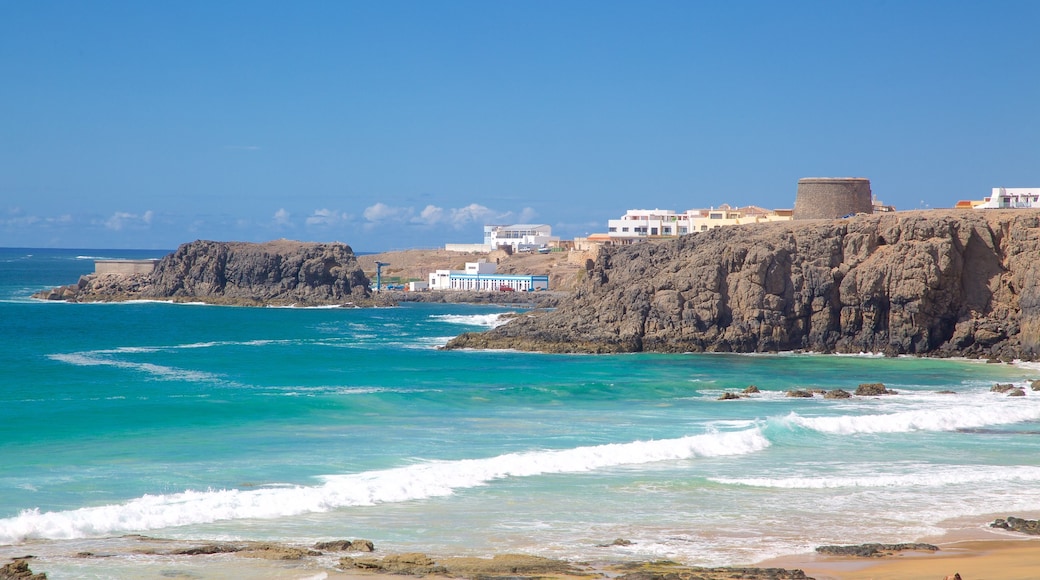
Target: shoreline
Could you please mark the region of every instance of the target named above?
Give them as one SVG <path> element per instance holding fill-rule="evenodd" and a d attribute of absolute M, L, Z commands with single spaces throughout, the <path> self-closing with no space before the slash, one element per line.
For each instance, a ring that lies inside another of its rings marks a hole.
<path fill-rule="evenodd" d="M 397 553 L 367 552 L 321 551 L 292 543 L 196 541 L 132 535 L 82 540 L 32 541 L 23 544 L 0 546 L 0 567 L 23 557 L 34 574 L 44 573 L 53 580 L 66 577 L 70 571 L 112 579 L 147 577 L 152 575 L 218 579 L 246 577 L 269 580 L 363 580 L 404 574 L 421 578 L 547 579 L 568 580 L 617 579 L 660 580 L 690 576 L 710 580 L 737 577 L 755 580 L 777 580 L 807 578 L 818 580 L 939 580 L 959 574 L 962 580 L 999 579 L 1006 580 L 1034 580 L 1040 567 L 1040 537 L 992 528 L 975 517 L 950 519 L 947 533 L 917 540 L 937 546 L 938 551 L 908 550 L 877 557 L 836 556 L 813 553 L 790 554 L 745 565 L 711 567 L 650 560 L 606 560 L 575 562 L 518 554 L 497 554 L 490 558 Z M 338 565 L 349 558 L 360 563 L 357 568 Z M 404 568 L 393 568 L 404 561 Z"/>

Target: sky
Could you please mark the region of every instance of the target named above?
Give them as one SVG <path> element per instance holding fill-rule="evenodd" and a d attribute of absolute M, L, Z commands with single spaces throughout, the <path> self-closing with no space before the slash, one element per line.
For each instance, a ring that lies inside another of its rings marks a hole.
<path fill-rule="evenodd" d="M 346 243 L 363 252 L 481 242 L 484 224 L 545 223 L 564 239 L 599 232 L 629 209 L 694 209 L 721 204 L 792 208 L 799 177 L 867 177 L 878 200 L 901 209 L 952 207 L 959 199 L 982 199 L 994 187 L 1040 187 L 1040 1 L 875 0 L 783 1 L 540 0 L 130 1 L 0 1 L 0 247 L 171 249 L 197 239 L 232 241 L 298 240 Z"/>

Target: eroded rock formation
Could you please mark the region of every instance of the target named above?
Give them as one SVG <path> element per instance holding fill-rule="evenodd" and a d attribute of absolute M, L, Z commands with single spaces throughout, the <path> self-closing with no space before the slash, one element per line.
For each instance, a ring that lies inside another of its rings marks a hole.
<path fill-rule="evenodd" d="M 461 335 L 448 348 L 509 348 L 555 352 L 769 352 L 780 351 L 861 352 L 1036 359 L 1040 353 L 1040 210 L 934 210 L 871 215 L 839 220 L 817 220 L 719 228 L 671 241 L 605 249 L 574 296 L 551 312 L 525 315 L 486 333 Z"/>
<path fill-rule="evenodd" d="M 370 301 L 369 281 L 359 266 L 351 248 L 341 243 L 308 243 L 280 240 L 264 243 L 197 241 L 181 245 L 175 252 L 164 257 L 151 274 L 104 274 L 83 276 L 78 284 L 36 294 L 40 298 L 86 302 L 138 299 L 154 299 L 247 305 L 291 305 L 364 304 Z"/>

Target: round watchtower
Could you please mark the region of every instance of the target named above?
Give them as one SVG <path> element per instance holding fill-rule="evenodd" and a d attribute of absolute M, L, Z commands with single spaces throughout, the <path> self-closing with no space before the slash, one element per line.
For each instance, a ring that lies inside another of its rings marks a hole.
<path fill-rule="evenodd" d="M 869 214 L 873 212 L 872 198 L 869 179 L 863 178 L 799 178 L 793 215 L 793 219 L 829 219 L 840 218 L 849 214 L 864 213 Z"/>

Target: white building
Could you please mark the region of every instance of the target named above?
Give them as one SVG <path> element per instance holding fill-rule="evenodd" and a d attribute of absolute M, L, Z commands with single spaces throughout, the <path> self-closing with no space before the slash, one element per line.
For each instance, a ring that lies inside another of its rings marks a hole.
<path fill-rule="evenodd" d="M 516 224 L 512 225 L 484 225 L 484 245 L 492 249 L 497 249 L 502 246 L 511 246 L 514 251 L 518 251 L 536 249 L 540 247 L 559 242 L 559 237 L 551 235 L 551 226 L 544 224 Z"/>
<path fill-rule="evenodd" d="M 527 291 L 548 290 L 549 284 L 547 275 L 519 275 L 497 274 L 497 265 L 483 261 L 466 263 L 466 270 L 438 270 L 430 274 L 428 286 L 430 290 L 457 290 L 500 291 L 508 289 L 512 291 Z"/>
<path fill-rule="evenodd" d="M 672 210 L 630 210 L 619 219 L 608 220 L 608 235 L 613 243 L 629 243 L 643 239 L 676 237 L 723 226 L 791 220 L 793 215 L 792 210 L 768 210 L 754 206 L 739 208 L 733 208 L 727 204 L 723 204 L 716 208 L 704 209 L 692 209 L 682 213 L 677 213 Z"/>
<path fill-rule="evenodd" d="M 992 189 L 992 194 L 981 202 L 971 202 L 971 206 L 977 209 L 1031 208 L 1040 208 L 1040 188 L 1008 188 L 998 187 Z"/>

